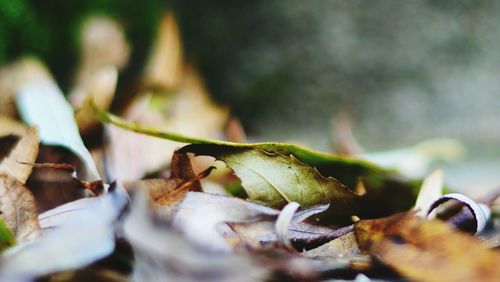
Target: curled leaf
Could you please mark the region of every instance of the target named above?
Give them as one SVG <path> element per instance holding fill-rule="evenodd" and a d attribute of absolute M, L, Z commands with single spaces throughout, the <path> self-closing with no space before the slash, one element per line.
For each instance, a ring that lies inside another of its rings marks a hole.
<path fill-rule="evenodd" d="M 174 219 L 173 224 L 177 228 L 183 231 L 190 240 L 211 249 L 229 251 L 230 247 L 221 235 L 217 227 L 225 226 L 224 222 L 247 222 L 265 219 L 273 219 L 277 217 L 279 213 L 277 210 L 240 199 L 221 195 L 196 192 L 189 192 L 183 201 Z"/>
<path fill-rule="evenodd" d="M 447 210 L 441 210 L 440 215 L 436 215 L 440 218 L 447 221 L 452 225 L 460 229 L 473 233 L 479 233 L 484 229 L 491 213 L 488 207 L 482 204 L 477 203 L 465 195 L 457 193 L 451 193 L 445 195 L 433 202 L 427 211 L 427 216 L 430 217 L 434 215 L 433 211 L 445 203 L 451 201 L 458 201 L 459 205 L 451 205 L 444 208 Z"/>
<path fill-rule="evenodd" d="M 289 229 L 292 223 L 292 220 L 296 212 L 301 206 L 295 202 L 291 202 L 284 207 L 280 213 L 276 221 L 275 226 L 275 230 L 277 237 L 277 241 L 287 248 L 292 249 L 292 246 L 288 235 L 289 233 Z"/>

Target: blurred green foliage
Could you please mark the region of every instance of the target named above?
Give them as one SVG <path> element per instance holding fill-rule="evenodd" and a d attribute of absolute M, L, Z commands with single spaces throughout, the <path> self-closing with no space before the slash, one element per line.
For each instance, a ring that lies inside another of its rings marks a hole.
<path fill-rule="evenodd" d="M 78 62 L 78 32 L 83 21 L 91 14 L 104 14 L 112 16 L 122 24 L 133 47 L 133 51 L 128 70 L 134 70 L 143 62 L 154 36 L 157 24 L 164 10 L 167 6 L 168 1 L 162 0 L 135 1 L 129 0 L 91 0 L 81 1 L 47 0 L 34 1 L 24 0 L 0 0 L 0 65 L 5 63 L 21 55 L 28 54 L 36 55 L 46 62 L 64 88 L 68 86 L 74 72 L 74 68 Z"/>

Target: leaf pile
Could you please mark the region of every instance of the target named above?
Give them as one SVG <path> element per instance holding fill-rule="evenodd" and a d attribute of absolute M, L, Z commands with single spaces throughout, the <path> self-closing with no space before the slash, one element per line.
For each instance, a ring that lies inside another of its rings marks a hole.
<path fill-rule="evenodd" d="M 244 143 L 245 133 L 227 110 L 211 101 L 195 68 L 184 59 L 177 25 L 172 14 L 166 14 L 159 28 L 157 39 L 143 76 L 137 80 L 137 85 L 119 110 L 121 117 L 107 112 L 114 99 L 118 74 L 128 59 L 129 48 L 119 24 L 109 18 L 94 18 L 82 30 L 82 58 L 68 102 L 42 62 L 27 57 L 3 68 L 0 81 L 2 99 L 16 106 L 15 112 L 0 112 L 0 281 L 319 281 L 334 280 L 497 281 L 499 276 L 498 192 L 477 201 L 459 193 L 443 194 L 442 172 L 436 170 L 423 180 L 415 180 L 357 157 L 319 152 L 292 144 L 272 142 Z M 114 58 L 108 44 L 121 47 Z"/>

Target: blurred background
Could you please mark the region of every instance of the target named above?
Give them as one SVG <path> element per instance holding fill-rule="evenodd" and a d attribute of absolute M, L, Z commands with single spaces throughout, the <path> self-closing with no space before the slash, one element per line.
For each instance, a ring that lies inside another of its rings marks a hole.
<path fill-rule="evenodd" d="M 448 181 L 454 187 L 489 186 L 500 183 L 500 150 L 498 146 L 500 138 L 500 56 L 498 49 L 500 45 L 500 3 L 496 1 L 399 1 L 393 0 L 371 1 L 308 1 L 292 0 L 226 1 L 120 0 L 56 1 L 0 0 L 0 65 L 6 64 L 21 55 L 34 54 L 46 62 L 65 93 L 70 88 L 79 56 L 79 34 L 85 19 L 95 14 L 111 16 L 122 25 L 131 48 L 130 60 L 120 75 L 117 96 L 123 98 L 145 66 L 158 25 L 165 10 L 172 10 L 179 21 L 185 56 L 198 67 L 213 99 L 231 109 L 232 114 L 240 118 L 250 140 L 270 140 L 291 141 L 331 152 L 340 113 L 347 117 L 355 139 L 368 152 L 411 146 L 431 138 L 445 137 L 458 140 L 468 149 L 467 162 L 447 168 Z"/>

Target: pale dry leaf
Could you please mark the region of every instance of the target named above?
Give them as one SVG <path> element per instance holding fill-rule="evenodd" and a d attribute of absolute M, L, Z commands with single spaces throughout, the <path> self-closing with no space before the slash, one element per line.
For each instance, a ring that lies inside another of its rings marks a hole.
<path fill-rule="evenodd" d="M 130 213 L 125 217 L 124 230 L 125 238 L 131 243 L 135 254 L 135 265 L 132 277 L 133 281 L 154 281 L 160 278 L 165 281 L 265 281 L 269 274 L 269 270 L 260 266 L 249 255 L 230 253 L 225 254 L 208 249 L 204 246 L 197 245 L 181 235 L 176 229 L 163 222 L 155 220 L 154 213 L 150 211 L 147 194 L 139 192 L 133 198 Z M 204 232 L 197 236 L 207 236 Z M 202 193 L 190 192 L 198 194 Z"/>
<path fill-rule="evenodd" d="M 489 207 L 483 204 L 475 202 L 475 201 L 464 195 L 459 193 L 451 193 L 444 195 L 432 203 L 427 210 L 426 215 L 429 218 L 433 218 L 437 217 L 446 221 L 453 226 L 462 230 L 473 234 L 481 232 L 485 227 L 490 218 L 491 212 Z M 457 212 L 449 213 L 454 210 Z M 450 205 L 446 205 L 446 203 L 451 203 Z"/>
<path fill-rule="evenodd" d="M 307 251 L 303 252 L 303 256 L 314 258 L 327 258 L 332 259 L 350 257 L 357 257 L 361 256 L 361 252 L 357 244 L 356 239 L 354 232 L 350 232 L 329 242 L 314 249 Z"/>
<path fill-rule="evenodd" d="M 40 233 L 40 229 L 38 219 L 38 214 L 35 200 L 31 192 L 18 180 L 8 175 L 0 175 L 0 212 L 2 218 L 15 235 L 17 241 L 21 243 L 33 240 L 39 237 Z"/>
<path fill-rule="evenodd" d="M 5 137 L 10 135 L 21 136 L 25 134 L 26 132 L 27 127 L 25 125 L 18 121 L 10 117 L 6 116 L 0 115 L 0 137 Z"/>
<path fill-rule="evenodd" d="M 46 230 L 60 226 L 68 222 L 80 214 L 92 209 L 98 208 L 102 199 L 101 197 L 94 197 L 90 198 L 84 198 L 63 204 L 59 206 L 41 213 L 38 217 L 39 223 L 42 230 Z"/>
<path fill-rule="evenodd" d="M 16 103 L 21 116 L 26 123 L 37 127 L 42 144 L 49 145 L 66 147 L 76 154 L 82 161 L 85 169 L 81 171 L 79 177 L 89 181 L 95 181 L 101 179 L 91 156 L 80 137 L 77 125 L 74 119 L 74 114 L 73 109 L 66 99 L 47 69 L 38 60 L 31 58 L 25 58 L 14 63 L 12 71 L 15 72 L 17 83 L 14 89 Z"/>
<path fill-rule="evenodd" d="M 31 164 L 33 170 L 27 182 L 27 186 L 33 193 L 37 202 L 39 212 L 41 213 L 77 199 L 88 197 L 94 197 L 95 194 L 81 185 L 81 183 L 77 178 L 77 172 L 85 168 L 79 157 L 71 151 L 64 147 L 58 146 L 51 146 L 41 145 L 39 154 L 35 164 Z"/>
<path fill-rule="evenodd" d="M 25 183 L 32 171 L 32 167 L 25 163 L 30 163 L 35 161 L 37 157 L 39 148 L 39 141 L 37 132 L 36 128 L 30 127 L 32 128 L 27 129 L 26 135 L 22 136 L 16 145 L 11 151 L 9 155 L 1 161 L 0 166 L 0 173 L 7 174 L 14 177 L 22 183 Z"/>
<path fill-rule="evenodd" d="M 277 236 L 277 241 L 288 249 L 292 249 L 291 242 L 289 236 L 289 229 L 292 224 L 292 221 L 295 214 L 300 207 L 299 203 L 294 202 L 290 202 L 282 209 L 275 223 L 275 231 Z"/>
<path fill-rule="evenodd" d="M 114 250 L 115 244 L 116 222 L 128 200 L 125 192 L 119 187 L 109 188 L 110 192 L 100 197 L 99 204 L 94 208 L 86 209 L 58 227 L 47 231 L 37 240 L 14 249 L 9 249 L 0 259 L 0 281 L 32 281 L 37 277 L 59 271 L 81 268 L 110 254 Z"/>
<path fill-rule="evenodd" d="M 150 56 L 145 70 L 144 85 L 145 87 L 149 87 L 167 89 L 173 89 L 178 83 L 181 73 L 183 62 L 182 46 L 179 29 L 177 22 L 174 16 L 171 12 L 164 13 L 164 15 L 160 23 L 159 29 L 154 43 L 152 52 Z"/>
<path fill-rule="evenodd" d="M 39 149 L 39 142 L 40 142 L 36 128 L 32 127 L 27 127 L 14 121 L 10 121 L 5 118 L 0 119 L 0 137 L 11 135 L 16 136 L 20 138 L 10 152 L 0 163 L 0 173 L 9 175 L 15 178 L 24 184 L 28 178 L 32 171 L 32 167 L 23 163 L 31 163 L 35 161 L 37 157 Z"/>
<path fill-rule="evenodd" d="M 442 196 L 443 176 L 442 170 L 436 170 L 430 174 L 425 178 L 421 187 L 416 201 L 415 207 L 418 216 L 422 217 L 426 217 L 432 204 Z"/>
<path fill-rule="evenodd" d="M 211 249 L 222 251 L 230 251 L 231 249 L 217 228 L 225 228 L 220 225 L 225 222 L 247 222 L 251 221 L 276 218 L 280 214 L 278 210 L 263 206 L 240 199 L 221 195 L 196 192 L 189 192 L 183 201 L 173 221 L 175 227 L 183 231 L 188 239 L 199 244 Z"/>

